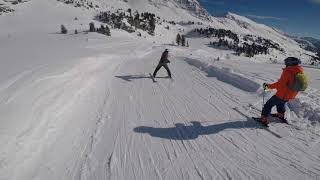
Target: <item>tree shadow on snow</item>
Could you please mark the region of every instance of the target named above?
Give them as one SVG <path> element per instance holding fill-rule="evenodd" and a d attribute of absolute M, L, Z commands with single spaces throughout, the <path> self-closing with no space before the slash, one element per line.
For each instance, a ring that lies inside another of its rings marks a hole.
<path fill-rule="evenodd" d="M 151 79 L 151 77 L 146 75 L 124 75 L 122 76 L 114 76 L 116 77 L 126 81 L 130 81 L 129 82 L 133 80 L 142 79 Z M 155 77 L 158 78 L 169 78 L 167 77 Z"/>
<path fill-rule="evenodd" d="M 212 125 L 206 126 L 202 126 L 200 122 L 196 121 L 190 122 L 193 124 L 191 125 L 186 125 L 179 123 L 175 124 L 175 127 L 163 128 L 161 128 L 142 126 L 134 128 L 134 132 L 141 133 L 148 133 L 150 136 L 155 137 L 174 140 L 190 140 L 198 138 L 201 135 L 205 135 L 216 134 L 224 130 L 229 129 L 255 128 L 253 129 L 261 128 L 261 126 L 252 120 L 249 120 L 245 121 L 238 121 L 228 122 Z"/>

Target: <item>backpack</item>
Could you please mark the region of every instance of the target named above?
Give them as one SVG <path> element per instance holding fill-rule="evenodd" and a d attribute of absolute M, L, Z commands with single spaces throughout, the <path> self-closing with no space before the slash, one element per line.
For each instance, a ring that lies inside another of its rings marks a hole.
<path fill-rule="evenodd" d="M 289 89 L 293 91 L 299 92 L 300 91 L 305 91 L 307 89 L 308 85 L 308 77 L 302 72 L 295 74 L 293 83 L 290 86 L 289 84 Z"/>

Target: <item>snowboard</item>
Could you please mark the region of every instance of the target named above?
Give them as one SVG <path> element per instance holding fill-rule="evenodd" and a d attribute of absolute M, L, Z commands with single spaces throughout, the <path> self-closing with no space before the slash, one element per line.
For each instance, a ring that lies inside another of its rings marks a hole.
<path fill-rule="evenodd" d="M 153 82 L 156 83 L 157 81 L 156 82 L 152 74 L 150 72 L 149 75 Z"/>

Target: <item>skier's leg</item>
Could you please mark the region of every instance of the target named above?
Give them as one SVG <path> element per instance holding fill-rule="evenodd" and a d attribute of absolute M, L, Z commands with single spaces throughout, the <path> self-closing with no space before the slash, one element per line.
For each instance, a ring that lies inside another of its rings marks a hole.
<path fill-rule="evenodd" d="M 153 74 L 153 77 L 155 77 L 157 73 L 162 66 L 160 65 L 158 65 L 155 70 Z"/>
<path fill-rule="evenodd" d="M 264 117 L 268 117 L 270 114 L 273 106 L 277 105 L 278 103 L 278 98 L 276 96 L 272 96 L 266 103 L 263 108 L 262 111 L 261 116 Z"/>
<path fill-rule="evenodd" d="M 276 104 L 277 110 L 277 114 L 275 115 L 283 121 L 283 122 L 287 123 L 286 119 L 285 118 L 285 110 L 286 112 L 285 107 L 286 101 L 284 101 L 280 99 L 279 100 L 277 106 Z"/>
<path fill-rule="evenodd" d="M 277 108 L 277 112 L 280 113 L 284 114 L 286 110 L 285 111 L 285 107 L 286 101 L 280 100 L 279 98 L 279 102 L 276 106 Z"/>
<path fill-rule="evenodd" d="M 169 77 L 171 78 L 171 73 L 169 68 L 166 64 L 162 66 L 164 66 L 164 67 L 167 71 Z"/>

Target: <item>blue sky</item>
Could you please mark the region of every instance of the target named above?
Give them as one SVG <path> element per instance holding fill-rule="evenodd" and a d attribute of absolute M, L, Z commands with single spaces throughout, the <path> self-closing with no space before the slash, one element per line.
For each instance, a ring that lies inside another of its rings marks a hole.
<path fill-rule="evenodd" d="M 306 37 L 314 37 L 320 39 L 320 0 L 198 0 L 212 15 L 222 15 L 228 12 L 232 12 L 240 15 L 245 16 L 255 21 L 269 25 L 277 28 L 291 35 Z"/>

